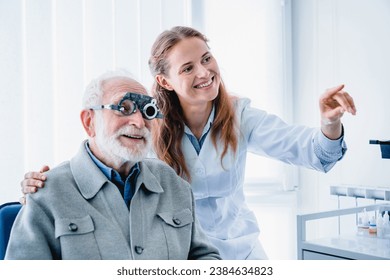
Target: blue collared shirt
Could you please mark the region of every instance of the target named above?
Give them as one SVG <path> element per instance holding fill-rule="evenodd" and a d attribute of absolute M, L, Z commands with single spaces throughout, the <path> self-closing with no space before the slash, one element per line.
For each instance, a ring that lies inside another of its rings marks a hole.
<path fill-rule="evenodd" d="M 139 163 L 136 163 L 131 169 L 128 176 L 123 180 L 121 176 L 117 171 L 101 162 L 99 159 L 94 156 L 89 147 L 88 143 L 87 141 L 85 145 L 87 151 L 91 158 L 94 162 L 108 179 L 115 184 L 118 188 L 128 207 L 129 207 L 129 203 L 131 199 L 134 194 L 136 182 L 140 171 Z"/>
<path fill-rule="evenodd" d="M 205 140 L 211 128 L 213 121 L 214 121 L 215 109 L 214 104 L 213 107 L 207 122 L 203 130 L 201 138 L 198 140 L 194 135 L 190 129 L 185 125 L 184 131 L 187 136 L 191 142 L 195 149 L 198 155 L 199 155 L 200 151 Z"/>

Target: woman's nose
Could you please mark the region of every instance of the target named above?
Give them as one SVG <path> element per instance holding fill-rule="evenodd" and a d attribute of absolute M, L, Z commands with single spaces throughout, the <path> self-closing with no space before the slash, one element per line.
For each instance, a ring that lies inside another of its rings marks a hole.
<path fill-rule="evenodd" d="M 210 72 L 205 66 L 201 65 L 198 66 L 197 76 L 201 78 L 206 77 L 208 77 Z"/>

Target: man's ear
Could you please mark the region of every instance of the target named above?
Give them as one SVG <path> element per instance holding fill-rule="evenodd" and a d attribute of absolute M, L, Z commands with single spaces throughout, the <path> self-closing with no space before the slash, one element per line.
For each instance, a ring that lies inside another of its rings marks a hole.
<path fill-rule="evenodd" d="M 84 109 L 86 110 L 82 110 L 80 116 L 82 124 L 85 130 L 89 137 L 93 137 L 96 135 L 95 130 L 94 123 L 94 119 L 95 115 L 93 110 L 89 109 Z"/>
<path fill-rule="evenodd" d="M 160 75 L 157 75 L 155 78 L 157 83 L 162 87 L 170 91 L 174 90 L 173 89 L 173 88 L 164 76 Z"/>

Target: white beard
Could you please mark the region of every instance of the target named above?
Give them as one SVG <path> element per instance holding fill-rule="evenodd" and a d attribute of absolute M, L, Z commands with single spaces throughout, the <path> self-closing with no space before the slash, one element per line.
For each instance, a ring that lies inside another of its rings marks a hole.
<path fill-rule="evenodd" d="M 133 126 L 128 126 L 120 128 L 114 135 L 108 136 L 104 123 L 103 118 L 101 114 L 95 114 L 96 118 L 96 125 L 95 123 L 96 133 L 95 140 L 97 145 L 100 150 L 104 155 L 108 159 L 114 164 L 118 166 L 122 165 L 126 162 L 130 162 L 135 163 L 141 161 L 146 158 L 151 146 L 151 135 L 149 130 L 145 127 L 141 130 L 136 128 Z M 126 147 L 121 144 L 119 140 L 119 136 L 124 135 L 130 135 L 135 134 L 144 136 L 144 142 L 137 144 L 132 147 Z"/>

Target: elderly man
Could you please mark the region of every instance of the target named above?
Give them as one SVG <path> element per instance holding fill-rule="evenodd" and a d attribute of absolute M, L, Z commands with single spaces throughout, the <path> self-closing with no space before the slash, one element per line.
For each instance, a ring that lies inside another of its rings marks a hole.
<path fill-rule="evenodd" d="M 71 160 L 60 165 L 47 172 L 46 188 L 38 192 L 27 196 L 27 202 L 19 214 L 13 227 L 5 259 L 220 259 L 217 249 L 210 244 L 200 227 L 195 216 L 193 196 L 189 184 L 182 179 L 167 165 L 156 159 L 145 159 L 151 145 L 150 127 L 153 119 L 161 116 L 155 100 L 146 95 L 146 90 L 141 84 L 126 75 L 109 72 L 91 82 L 85 93 L 81 115 L 82 124 L 89 137 L 87 141 L 83 142 L 78 153 Z"/>

